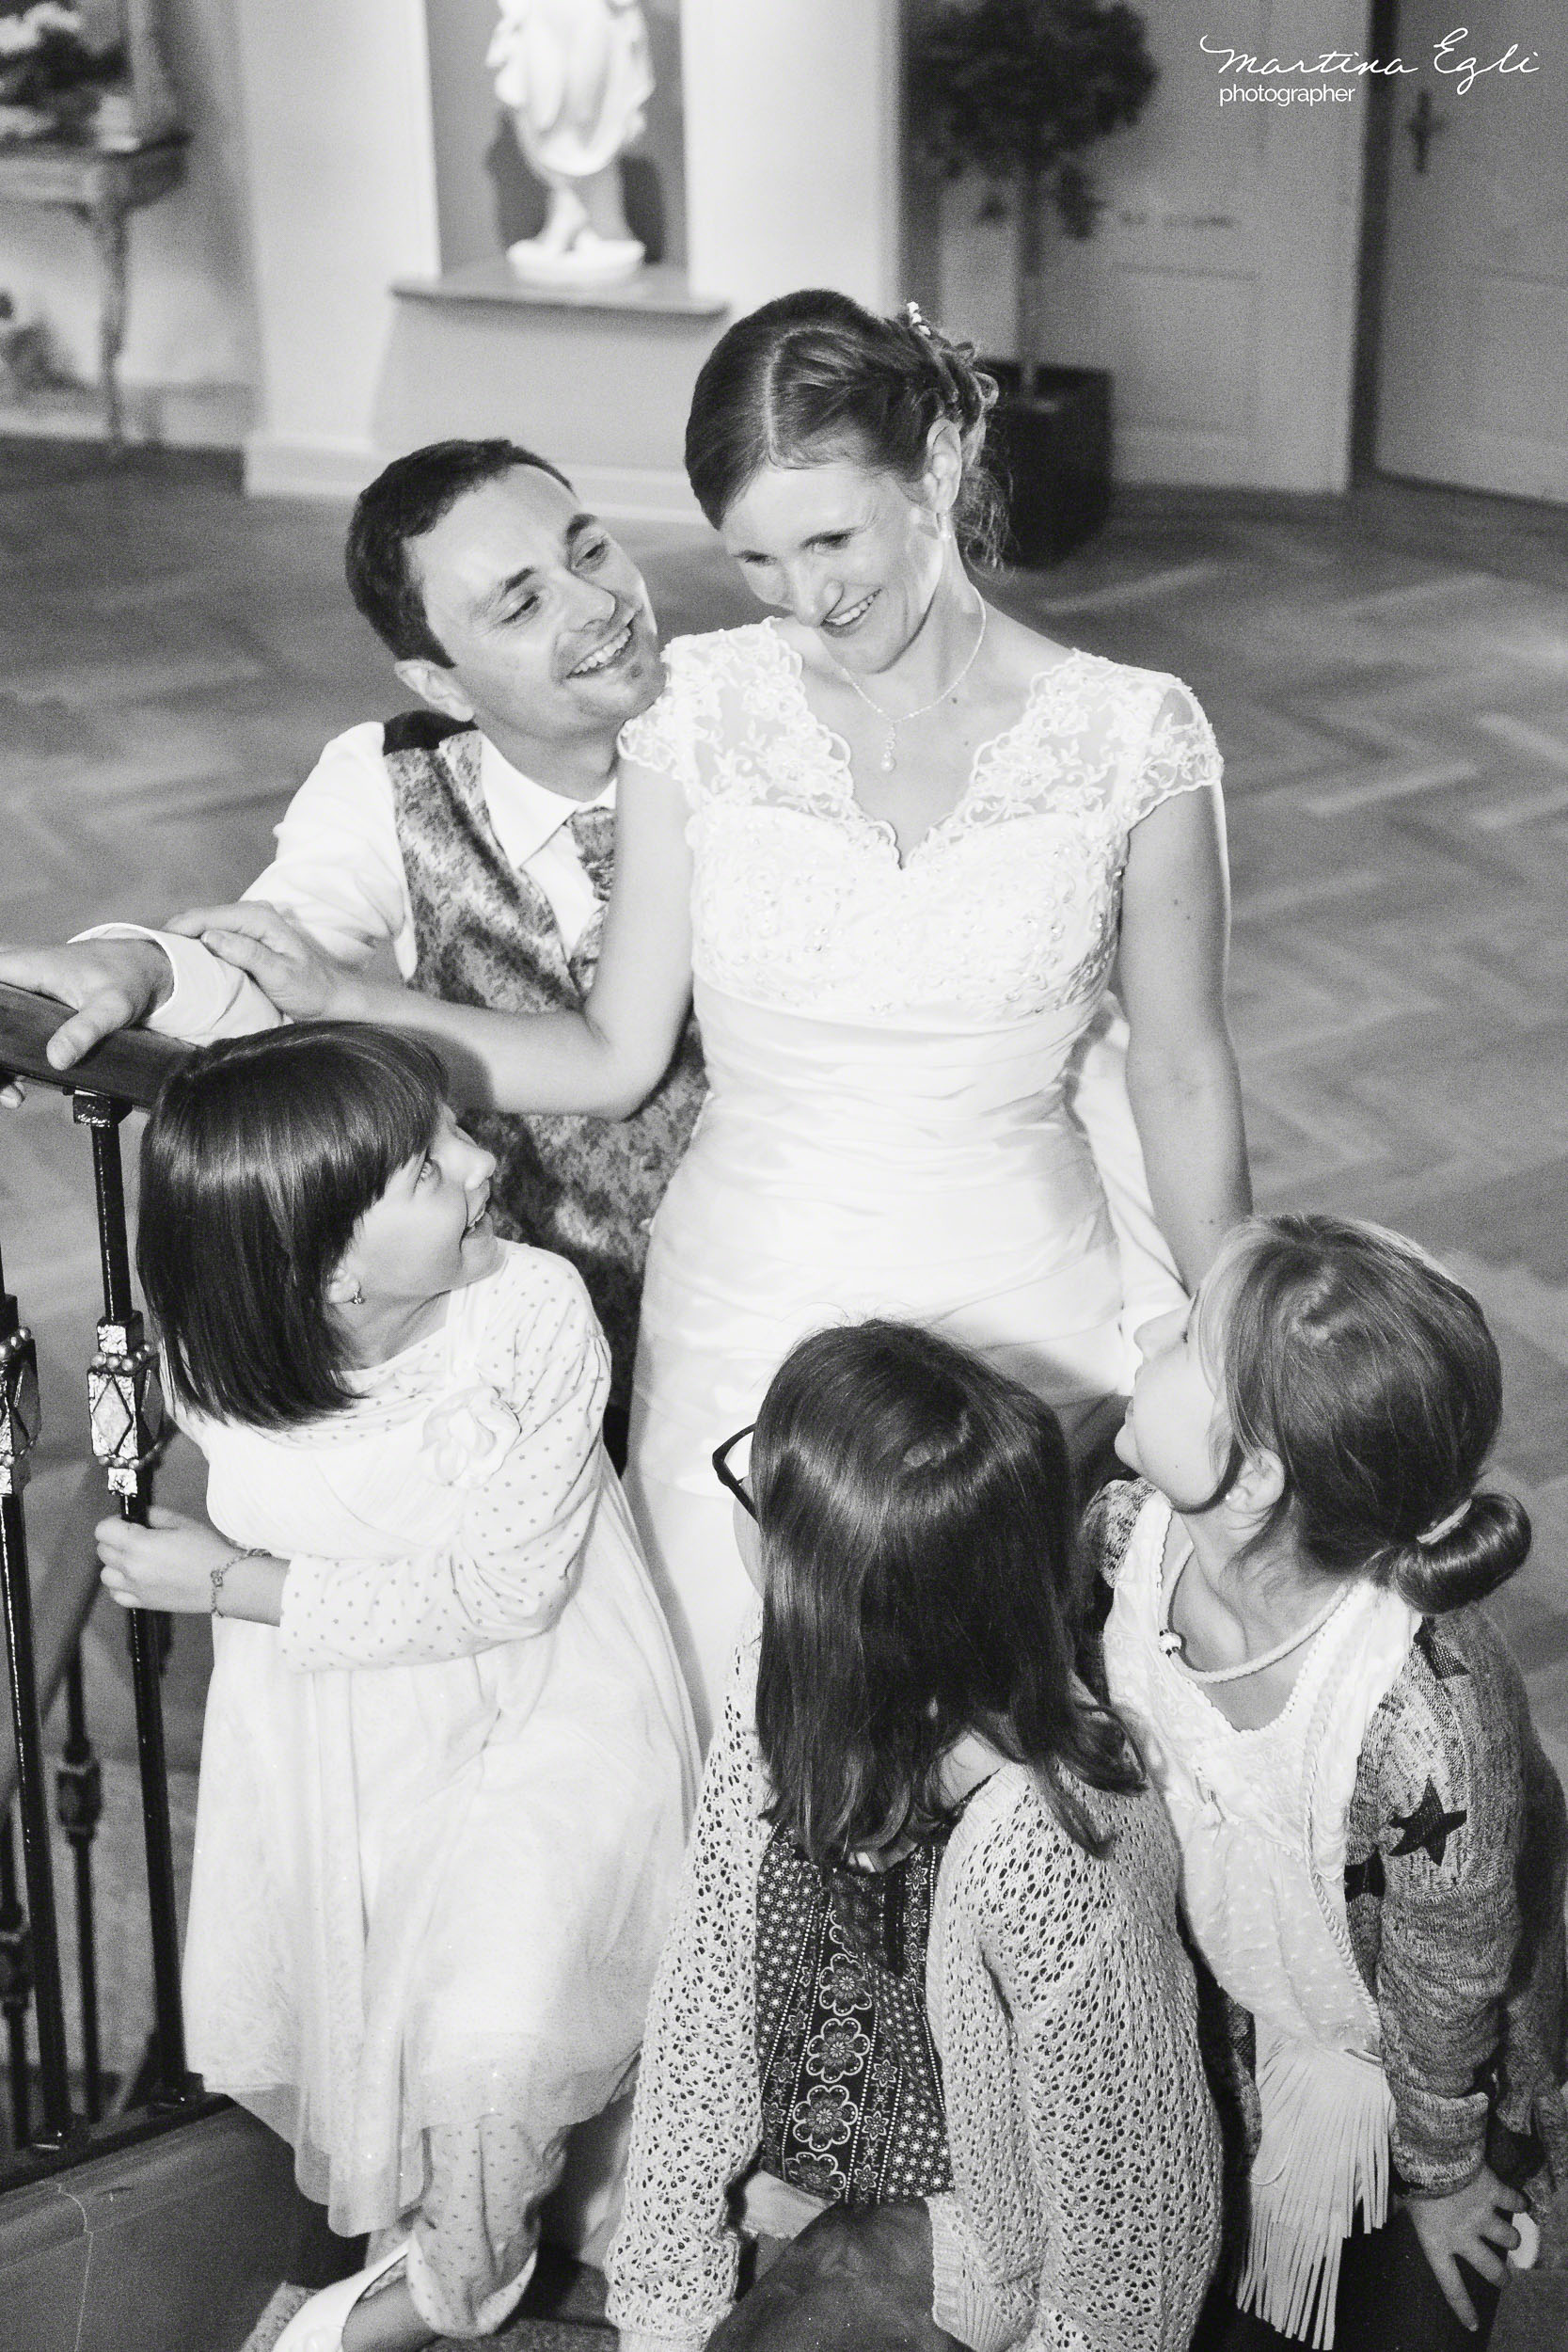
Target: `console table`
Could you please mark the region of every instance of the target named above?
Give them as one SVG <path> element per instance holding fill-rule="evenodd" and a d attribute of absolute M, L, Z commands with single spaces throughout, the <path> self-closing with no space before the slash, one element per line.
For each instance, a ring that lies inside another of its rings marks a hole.
<path fill-rule="evenodd" d="M 59 140 L 31 140 L 0 146 L 0 199 L 69 207 L 87 224 L 93 237 L 100 280 L 100 386 L 106 428 L 112 444 L 122 442 L 123 427 L 117 372 L 125 325 L 128 228 L 130 212 L 174 189 L 183 176 L 186 136 L 181 133 L 127 151 L 104 150 Z"/>

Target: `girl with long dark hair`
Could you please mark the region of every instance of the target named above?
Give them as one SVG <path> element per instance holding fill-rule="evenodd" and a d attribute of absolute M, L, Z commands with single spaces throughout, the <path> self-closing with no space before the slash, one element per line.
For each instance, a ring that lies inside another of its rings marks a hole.
<path fill-rule="evenodd" d="M 742 1659 L 707 1772 L 675 1926 L 660 1967 L 641 2060 L 625 2224 L 609 2261 L 624 2346 L 703 2346 L 735 2298 L 740 2225 L 765 2240 L 806 2229 L 713 2342 L 736 2345 L 1116 2344 L 1120 2352 L 1181 2352 L 1201 2302 L 1217 2238 L 1216 2132 L 1196 2054 L 1193 1976 L 1175 1931 L 1174 1851 L 1168 1825 L 1117 1718 L 1093 1698 L 1074 1668 L 1075 1560 L 1067 1448 L 1051 1409 L 973 1355 L 921 1327 L 879 1321 L 824 1331 L 797 1344 L 768 1388 L 754 1431 L 720 1454 L 763 1600 L 760 1640 Z"/>

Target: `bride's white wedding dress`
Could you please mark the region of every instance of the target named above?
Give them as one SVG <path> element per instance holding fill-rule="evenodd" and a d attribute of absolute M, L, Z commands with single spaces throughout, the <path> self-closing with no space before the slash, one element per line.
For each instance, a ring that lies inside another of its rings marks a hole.
<path fill-rule="evenodd" d="M 902 858 L 892 831 L 855 800 L 846 745 L 810 711 L 798 655 L 772 622 L 673 643 L 666 694 L 622 733 L 624 756 L 678 780 L 691 812 L 695 998 L 712 1091 L 654 1225 L 643 1302 L 628 1486 L 700 1714 L 716 1709 L 749 1591 L 710 1454 L 753 1417 L 771 1374 L 796 1338 L 830 1323 L 879 1312 L 918 1320 L 977 1346 L 1071 1417 L 1126 1383 L 1121 1259 L 1094 1155 L 1063 1094 L 1069 1066 L 1101 1005 L 1117 946 L 1122 870 L 1132 828 L 1167 796 L 1215 782 L 1220 761 L 1207 720 L 1178 680 L 1076 652 L 1036 677 L 1017 722 L 983 746 L 953 812 Z"/>

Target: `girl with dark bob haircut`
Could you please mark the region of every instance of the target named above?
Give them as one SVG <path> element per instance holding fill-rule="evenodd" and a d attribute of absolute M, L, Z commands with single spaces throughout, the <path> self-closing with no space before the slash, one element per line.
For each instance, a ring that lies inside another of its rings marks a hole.
<path fill-rule="evenodd" d="M 1487 2340 L 1526 2186 L 1566 2180 L 1563 1904 L 1568 1849 L 1562 1791 L 1536 1737 L 1518 1669 L 1478 1603 L 1524 1565 L 1531 1528 L 1518 1500 L 1484 1480 L 1502 1405 L 1498 1354 L 1477 1300 L 1417 1244 L 1379 1228 L 1319 1215 L 1249 1219 L 1227 1238 L 1190 1311 L 1150 1325 L 1118 1451 L 1141 1478 L 1096 1500 L 1088 1546 L 1115 1593 L 1103 1647 L 1111 1696 L 1135 1726 L 1180 1840 L 1188 1929 L 1233 2010 L 1222 2047 L 1249 2056 L 1234 2083 L 1253 2160 L 1244 2254 L 1228 2308 L 1206 2320 L 1203 2352 L 1259 2352 L 1291 2343 L 1370 2352 L 1400 2343 L 1443 2352 Z"/>
<path fill-rule="evenodd" d="M 1077 1576 L 1067 1448 L 1051 1410 L 983 1360 L 931 1330 L 880 1320 L 820 1332 L 793 1348 L 768 1387 L 744 1466 L 740 1438 L 717 1454 L 763 1602 L 759 1642 L 745 1646 L 704 1787 L 679 1910 L 657 1983 L 640 2072 L 625 2223 L 610 2257 L 611 2314 L 632 2352 L 658 2342 L 772 2352 L 811 2344 L 863 2352 L 1073 2338 L 1138 2352 L 1186 2352 L 1218 2239 L 1217 2138 L 1196 2049 L 1193 1975 L 1177 1933 L 1173 1840 L 1120 1724 L 1074 1671 Z M 736 2312 L 737 2217 L 747 2233 L 795 2239 Z"/>
<path fill-rule="evenodd" d="M 453 1124 L 435 1052 L 400 1034 L 323 1025 L 287 1027 L 211 1047 L 167 1076 L 144 1134 L 138 1255 L 180 1422 L 207 1456 L 210 1526 L 153 1505 L 146 1528 L 106 1518 L 97 1531 L 105 1585 L 120 1604 L 211 1615 L 213 1645 L 183 1978 L 190 2062 L 292 2144 L 298 2181 L 341 2235 L 382 2234 L 368 2267 L 309 2299 L 278 2339 L 279 2352 L 412 2352 L 438 2338 L 493 2335 L 515 2306 L 533 2266 L 541 2204 L 562 2169 L 568 2133 L 617 2098 L 632 2058 L 680 1865 L 695 1751 L 678 1668 L 601 1435 L 609 1355 L 578 1275 L 562 1259 L 499 1240 L 488 1217 L 495 1158 Z M 600 2192 L 613 2130 L 584 2169 Z"/>
<path fill-rule="evenodd" d="M 174 1398 L 192 1410 L 261 1428 L 295 1427 L 353 1405 L 351 1334 L 328 1305 L 327 1287 L 365 1211 L 384 1194 L 394 1171 L 428 1148 L 446 1113 L 446 1077 L 439 1055 L 425 1041 L 363 1025 L 304 1025 L 231 1041 L 169 1073 L 142 1142 L 137 1269 L 159 1334 Z"/>

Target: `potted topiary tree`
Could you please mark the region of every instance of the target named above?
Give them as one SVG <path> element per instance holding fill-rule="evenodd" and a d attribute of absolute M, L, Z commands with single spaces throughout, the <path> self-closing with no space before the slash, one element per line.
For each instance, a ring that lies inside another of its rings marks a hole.
<path fill-rule="evenodd" d="M 1100 139 L 1137 119 L 1158 80 L 1140 15 L 1121 0 L 939 0 L 916 14 L 911 31 L 910 67 L 911 113 L 925 154 L 948 178 L 975 170 L 989 182 L 992 208 L 1010 208 L 1016 220 L 1018 359 L 989 362 L 1005 393 L 994 421 L 995 445 L 1008 485 L 1012 558 L 1026 564 L 1057 561 L 1103 521 L 1110 491 L 1110 379 L 1104 372 L 1042 363 L 1039 267 L 1049 205 L 1064 233 L 1080 239 L 1092 235 L 1101 207 L 1084 154 Z"/>

